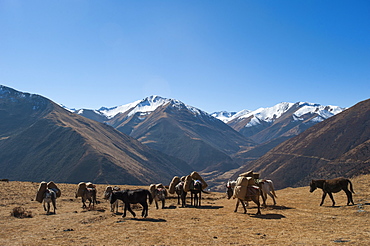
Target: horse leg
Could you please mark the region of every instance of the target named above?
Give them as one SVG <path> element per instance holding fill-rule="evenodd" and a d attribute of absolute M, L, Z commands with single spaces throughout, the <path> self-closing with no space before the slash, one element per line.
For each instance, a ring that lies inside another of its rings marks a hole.
<path fill-rule="evenodd" d="M 127 207 L 131 205 L 128 203 L 128 205 L 125 201 L 124 205 L 124 209 L 122 217 L 126 217 Z"/>
<path fill-rule="evenodd" d="M 85 200 L 82 196 L 81 200 L 82 198 L 82 204 L 83 204 L 82 208 L 86 208 L 87 207 L 85 203 Z"/>
<path fill-rule="evenodd" d="M 266 209 L 267 205 L 266 204 L 267 196 L 266 192 L 261 189 L 260 193 L 261 191 L 261 195 L 263 202 L 263 207 L 265 207 Z"/>
<path fill-rule="evenodd" d="M 190 195 L 191 193 L 191 206 L 193 206 L 193 192 L 191 190 Z"/>
<path fill-rule="evenodd" d="M 322 200 L 320 204 L 321 207 L 323 204 L 327 193 L 324 191 L 323 190 Z"/>
<path fill-rule="evenodd" d="M 335 202 L 333 196 L 331 192 L 328 192 L 328 194 L 331 199 L 333 203 L 332 206 L 334 207 L 335 206 Z"/>
<path fill-rule="evenodd" d="M 261 215 L 260 206 L 259 196 L 257 194 L 256 196 L 252 196 L 252 199 L 257 206 L 258 210 L 256 214 L 257 215 Z"/>
<path fill-rule="evenodd" d="M 52 199 L 53 208 L 54 210 L 54 215 L 56 212 L 56 199 Z"/>
<path fill-rule="evenodd" d="M 241 200 L 239 199 L 237 200 L 240 200 L 240 201 L 243 206 L 244 210 L 244 214 L 248 213 L 247 212 L 246 206 L 245 205 L 243 201 Z"/>
<path fill-rule="evenodd" d="M 199 199 L 198 204 L 199 202 L 199 207 L 201 207 L 201 191 L 199 194 Z"/>
<path fill-rule="evenodd" d="M 158 202 L 156 198 L 155 197 L 155 201 L 156 209 L 158 209 Z"/>
<path fill-rule="evenodd" d="M 347 196 L 347 205 L 350 205 L 351 202 L 353 206 L 354 204 L 352 196 L 352 193 L 348 190 L 344 190 Z"/>
<path fill-rule="evenodd" d="M 276 201 L 274 195 L 273 197 L 273 193 L 272 195 L 270 191 L 268 194 L 273 200 L 274 206 L 276 205 Z"/>
<path fill-rule="evenodd" d="M 182 203 L 182 207 L 186 207 L 186 195 L 188 195 L 184 192 L 182 192 L 181 197 Z"/>
<path fill-rule="evenodd" d="M 162 209 L 166 208 L 165 207 L 165 199 L 163 199 L 162 202 Z"/>
<path fill-rule="evenodd" d="M 146 201 L 141 203 L 140 203 L 143 207 L 142 213 L 142 217 L 145 218 L 147 217 L 148 213 L 148 205 Z"/>
<path fill-rule="evenodd" d="M 180 205 L 180 195 L 178 193 L 178 205 Z"/>
<path fill-rule="evenodd" d="M 234 209 L 234 212 L 238 212 L 237 211 L 239 205 L 239 201 L 240 203 L 239 199 L 237 199 L 235 211 Z M 243 204 L 243 201 L 242 202 Z"/>
<path fill-rule="evenodd" d="M 115 200 L 117 201 L 112 205 L 114 206 L 113 209 L 112 213 L 113 212 L 115 207 L 116 213 L 118 213 L 119 205 L 118 200 Z"/>
<path fill-rule="evenodd" d="M 127 203 L 126 205 L 125 203 L 125 206 L 133 216 L 134 217 L 136 217 L 136 215 L 132 210 L 130 204 L 131 203 Z"/>
<path fill-rule="evenodd" d="M 95 193 L 93 196 L 93 206 L 94 208 L 97 203 L 96 196 L 96 195 Z"/>
<path fill-rule="evenodd" d="M 47 211 L 45 204 L 45 200 L 43 200 L 43 205 L 44 211 Z"/>

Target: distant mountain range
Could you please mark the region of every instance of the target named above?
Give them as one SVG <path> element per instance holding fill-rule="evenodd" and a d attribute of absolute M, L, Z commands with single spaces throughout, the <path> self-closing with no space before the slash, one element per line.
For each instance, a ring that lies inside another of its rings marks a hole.
<path fill-rule="evenodd" d="M 109 108 L 102 108 L 98 110 L 88 110 L 82 109 L 74 111 L 78 114 L 107 124 L 126 134 L 137 139 L 142 143 L 152 148 L 185 161 L 197 171 L 205 170 L 217 172 L 223 172 L 240 166 L 240 164 L 229 157 L 242 149 L 252 148 L 256 143 L 245 137 L 226 124 L 205 112 L 201 110 L 174 99 L 168 99 L 157 96 L 152 96 L 126 105 Z"/>
<path fill-rule="evenodd" d="M 346 110 L 336 106 L 325 106 L 303 102 L 293 103 L 281 103 L 269 108 L 263 108 L 253 111 L 207 113 L 195 107 L 190 106 L 178 100 L 152 96 L 124 105 L 110 108 L 67 110 L 44 97 L 20 92 L 4 86 L 0 86 L 0 173 L 4 178 L 27 181 L 53 180 L 57 182 L 71 182 L 90 181 L 98 183 L 127 184 L 169 183 L 173 176 L 187 175 L 194 170 L 200 172 L 212 188 L 222 184 L 228 179 L 236 177 L 240 172 L 252 169 L 261 173 L 262 177 L 273 178 L 277 188 L 305 185 L 310 178 L 343 175 L 347 176 L 370 172 L 369 168 L 369 132 L 366 128 L 369 124 L 369 100 L 360 103 Z"/>
<path fill-rule="evenodd" d="M 111 125 L 118 130 L 135 138 L 153 148 L 183 160 L 197 170 L 206 173 L 211 173 L 216 176 L 223 172 L 239 167 L 249 161 L 257 159 L 268 151 L 282 142 L 302 132 L 315 124 L 345 110 L 336 106 L 323 106 L 316 104 L 299 102 L 295 103 L 281 103 L 269 108 L 261 108 L 254 111 L 246 110 L 238 112 L 217 112 L 209 114 L 197 108 L 185 104 L 179 100 L 163 98 L 158 96 L 153 96 L 124 105 L 108 108 L 103 107 L 97 110 L 79 109 L 72 112 Z M 184 146 L 180 149 L 172 146 Z"/>

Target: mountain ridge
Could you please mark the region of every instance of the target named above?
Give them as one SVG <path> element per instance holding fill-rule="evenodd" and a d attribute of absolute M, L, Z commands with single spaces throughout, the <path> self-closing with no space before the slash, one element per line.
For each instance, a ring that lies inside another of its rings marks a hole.
<path fill-rule="evenodd" d="M 192 170 L 186 163 L 145 146 L 135 139 L 124 134 L 107 125 L 91 120 L 68 111 L 46 98 L 23 93 L 1 86 L 0 91 L 0 114 L 3 118 L 0 122 L 0 173 L 10 179 L 29 181 L 39 181 L 47 179 L 51 179 L 57 182 L 78 182 L 82 180 L 103 183 L 120 183 L 125 182 L 137 184 L 145 184 L 149 182 L 168 182 L 174 175 L 185 174 Z M 10 129 L 4 126 L 11 125 Z"/>

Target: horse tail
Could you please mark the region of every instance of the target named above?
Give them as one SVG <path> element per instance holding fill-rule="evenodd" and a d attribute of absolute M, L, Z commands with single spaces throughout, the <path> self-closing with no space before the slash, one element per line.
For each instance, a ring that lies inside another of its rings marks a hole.
<path fill-rule="evenodd" d="M 201 192 L 202 192 L 206 194 L 210 194 L 210 192 L 206 191 L 202 189 L 201 188 Z"/>
<path fill-rule="evenodd" d="M 271 182 L 268 182 L 268 183 L 270 187 L 271 191 L 275 198 L 277 198 L 277 196 L 276 196 L 273 184 L 272 180 Z"/>
<path fill-rule="evenodd" d="M 153 202 L 153 197 L 150 191 L 146 190 L 146 192 L 149 198 L 149 204 L 152 204 Z"/>
<path fill-rule="evenodd" d="M 356 193 L 353 191 L 353 186 L 351 181 L 348 179 L 347 179 L 350 185 L 350 190 L 352 193 Z"/>

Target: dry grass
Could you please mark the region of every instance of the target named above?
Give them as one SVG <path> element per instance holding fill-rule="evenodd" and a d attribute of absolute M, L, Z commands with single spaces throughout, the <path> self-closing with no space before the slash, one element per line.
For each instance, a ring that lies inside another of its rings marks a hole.
<path fill-rule="evenodd" d="M 204 194 L 201 208 L 181 208 L 177 206 L 177 200 L 173 197 L 167 200 L 167 208 L 156 210 L 154 203 L 150 206 L 148 219 L 143 219 L 139 217 L 135 219 L 128 213 L 126 219 L 109 211 L 109 204 L 101 198 L 105 185 L 98 185 L 98 192 L 101 203 L 93 210 L 82 210 L 80 200 L 73 197 L 77 185 L 65 184 L 57 184 L 62 191 L 62 195 L 57 201 L 57 211 L 55 215 L 46 215 L 41 204 L 33 200 L 39 184 L 26 182 L 0 182 L 0 245 L 339 245 L 370 245 L 370 196 L 369 187 L 370 175 L 358 177 L 353 179 L 355 193 L 354 198 L 356 206 L 346 206 L 346 198 L 344 192 L 333 195 L 339 207 L 331 207 L 329 197 L 320 208 L 321 190 L 309 194 L 308 187 L 296 188 L 289 188 L 277 191 L 278 205 L 274 207 L 270 206 L 262 210 L 262 216 L 255 216 L 256 210 L 254 204 L 250 204 L 247 215 L 242 213 L 242 207 L 237 213 L 233 212 L 235 205 L 235 200 L 227 200 L 223 193 Z M 14 207 L 21 207 L 33 214 L 32 218 L 17 218 L 11 215 Z M 267 202 L 271 204 L 270 197 Z M 139 216 L 141 211 L 136 211 Z"/>

